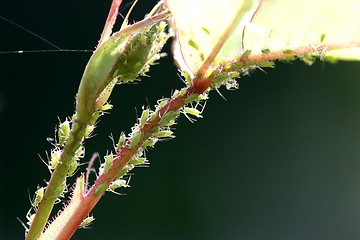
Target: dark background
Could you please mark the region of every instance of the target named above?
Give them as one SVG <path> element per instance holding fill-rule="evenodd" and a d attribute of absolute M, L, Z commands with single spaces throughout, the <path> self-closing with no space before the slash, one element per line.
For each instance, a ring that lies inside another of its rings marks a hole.
<path fill-rule="evenodd" d="M 241 90 L 233 91 L 220 90 L 227 100 L 223 100 L 216 92 L 212 93 L 203 114 L 204 118 L 192 124 L 183 116 L 179 119 L 174 140 L 160 143 L 148 154 L 151 164 L 149 168 L 137 168 L 131 180 L 131 188 L 122 190 L 123 196 L 107 193 L 93 211 L 96 220 L 91 230 L 79 230 L 72 239 L 247 239 L 251 240 L 272 239 L 359 239 L 360 235 L 360 83 L 359 75 L 360 63 L 342 62 L 334 65 L 318 62 L 311 67 L 299 62 L 287 64 L 278 64 L 276 68 L 265 72 L 257 71 L 239 80 Z M 73 114 L 75 96 L 81 75 L 90 53 L 44 53 L 4 54 L 0 58 L 0 136 L 1 186 L 0 239 L 23 239 L 24 229 L 15 217 L 25 220 L 25 215 L 30 206 L 28 191 L 32 194 L 38 185 L 49 179 L 49 172 L 38 156 L 46 157 L 45 151 L 52 149 L 45 137 L 53 137 L 58 118 L 62 119 Z M 94 49 L 105 21 L 110 1 L 0 1 L 0 15 L 25 27 L 65 49 Z M 103 156 L 113 145 L 108 137 L 112 132 L 116 137 L 122 131 L 128 132 L 136 118 L 136 109 L 140 110 L 142 105 L 154 106 L 156 99 L 169 96 L 172 90 L 182 86 L 170 55 L 152 68 L 149 78 L 143 78 L 140 84 L 116 87 L 111 99 L 115 108 L 98 123 L 97 135 L 86 143 L 86 162 L 96 150 Z M 50 45 L 5 22 L 0 20 L 0 51 L 53 49 Z M 156 1 L 140 1 L 131 19 L 140 20 Z"/>

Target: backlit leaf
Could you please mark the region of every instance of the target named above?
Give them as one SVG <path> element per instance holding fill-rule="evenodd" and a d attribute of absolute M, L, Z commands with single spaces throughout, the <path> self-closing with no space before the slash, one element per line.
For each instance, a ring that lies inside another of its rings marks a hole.
<path fill-rule="evenodd" d="M 360 60 L 360 1 L 356 0 L 329 1 L 325 0 L 263 0 L 252 20 L 245 29 L 243 43 L 244 49 L 251 49 L 253 54 L 260 54 L 262 49 L 269 49 L 273 52 L 278 50 L 295 49 L 308 46 L 315 48 L 325 45 L 337 45 L 344 49 L 334 50 L 326 52 L 326 56 L 332 56 L 339 59 L 354 60 Z M 357 43 L 357 47 L 349 49 L 349 45 Z"/>
<path fill-rule="evenodd" d="M 195 74 L 214 49 L 219 43 L 223 35 L 231 25 L 240 26 L 244 29 L 245 24 L 250 20 L 253 13 L 256 9 L 259 1 L 255 0 L 224 0 L 220 1 L 216 0 L 194 0 L 190 1 L 172 0 L 167 0 L 166 5 L 174 15 L 176 34 L 176 39 L 173 45 L 174 49 L 174 56 L 181 69 L 186 69 L 192 73 Z M 220 56 L 224 57 L 233 55 L 234 49 L 225 49 Z M 238 38 L 236 46 L 241 48 L 241 35 L 243 29 L 237 28 L 236 33 L 240 33 L 240 39 Z"/>

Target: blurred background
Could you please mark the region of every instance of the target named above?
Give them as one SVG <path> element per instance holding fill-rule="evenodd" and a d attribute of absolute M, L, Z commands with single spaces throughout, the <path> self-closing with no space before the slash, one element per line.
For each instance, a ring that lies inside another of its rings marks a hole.
<path fill-rule="evenodd" d="M 93 212 L 96 219 L 90 230 L 79 230 L 72 239 L 208 239 L 245 239 L 249 240 L 274 239 L 360 239 L 360 80 L 359 75 L 360 63 L 341 62 L 334 65 L 317 61 L 311 68 L 300 62 L 286 64 L 278 63 L 275 69 L 251 72 L 251 76 L 240 78 L 240 89 L 235 91 L 220 90 L 227 100 L 222 99 L 216 92 L 212 93 L 203 114 L 204 118 L 192 124 L 182 115 L 176 127 L 176 139 L 159 143 L 147 155 L 151 163 L 149 168 L 138 168 L 133 171 L 130 188 L 121 190 L 122 196 L 106 193 Z M 49 172 L 38 155 L 45 159 L 52 146 L 45 139 L 53 136 L 58 117 L 62 120 L 73 114 L 76 90 L 90 53 L 59 53 L 0 54 L 0 161 L 1 165 L 0 212 L 0 239 L 23 239 L 24 230 L 17 217 L 26 222 L 25 215 L 30 207 L 29 192 L 33 194 L 38 185 L 43 186 L 49 179 Z M 0 0 L 0 15 L 9 19 L 40 35 L 64 49 L 94 49 L 99 38 L 111 1 L 10 1 Z M 153 106 L 157 99 L 170 96 L 172 90 L 183 86 L 170 55 L 151 68 L 150 74 L 137 84 L 117 86 L 111 99 L 114 108 L 110 114 L 103 117 L 96 130 L 96 136 L 86 142 L 86 162 L 95 151 L 103 155 L 113 146 L 109 135 L 118 136 L 121 131 L 129 132 L 143 104 Z M 0 24 L 0 51 L 55 49 L 42 41 L 1 19 Z M 140 20 L 156 1 L 139 1 L 131 17 L 133 21 Z M 128 7 L 120 12 L 126 15 Z M 164 50 L 169 52 L 169 43 Z"/>

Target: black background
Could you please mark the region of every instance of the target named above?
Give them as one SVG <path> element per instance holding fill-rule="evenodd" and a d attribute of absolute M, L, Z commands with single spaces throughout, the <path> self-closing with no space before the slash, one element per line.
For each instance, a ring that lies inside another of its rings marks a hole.
<path fill-rule="evenodd" d="M 93 211 L 96 220 L 91 230 L 79 230 L 72 239 L 269 239 L 359 239 L 360 235 L 360 94 L 359 63 L 343 62 L 334 65 L 318 62 L 311 67 L 299 62 L 288 64 L 278 64 L 276 69 L 252 72 L 251 77 L 240 78 L 240 91 L 221 91 L 228 101 L 223 100 L 216 92 L 212 93 L 203 114 L 205 118 L 191 124 L 183 115 L 178 121 L 175 140 L 160 143 L 148 154 L 151 164 L 149 168 L 137 168 L 131 180 L 131 188 L 122 190 L 123 196 L 107 193 Z M 2 54 L 0 58 L 0 136 L 1 186 L 0 239 L 22 239 L 24 231 L 16 216 L 25 221 L 25 215 L 30 206 L 28 192 L 33 193 L 38 185 L 44 186 L 49 177 L 48 171 L 37 155 L 47 158 L 45 152 L 52 148 L 45 137 L 53 137 L 58 118 L 62 119 L 73 114 L 75 96 L 81 75 L 90 53 L 42 53 Z M 93 49 L 97 44 L 111 1 L 1 1 L 0 14 L 42 36 L 64 49 Z M 183 86 L 169 55 L 152 68 L 149 78 L 143 78 L 141 83 L 117 87 L 111 97 L 114 108 L 109 115 L 102 118 L 96 130 L 97 135 L 86 143 L 86 162 L 95 150 L 103 156 L 112 146 L 109 134 L 117 136 L 122 131 L 128 132 L 136 118 L 136 109 L 140 110 L 142 105 L 154 105 L 157 99 L 169 96 L 172 90 Z M 42 41 L 4 21 L 0 21 L 0 51 L 54 49 Z M 155 1 L 140 1 L 131 18 L 138 21 L 154 5 Z"/>

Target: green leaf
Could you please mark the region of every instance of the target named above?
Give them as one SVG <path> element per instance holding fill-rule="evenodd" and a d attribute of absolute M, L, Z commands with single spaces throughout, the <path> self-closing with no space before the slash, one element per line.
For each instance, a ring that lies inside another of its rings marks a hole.
<path fill-rule="evenodd" d="M 260 1 L 254 0 L 224 0 L 220 1 L 216 0 L 198 0 L 190 1 L 166 0 L 166 6 L 172 11 L 174 18 L 174 22 L 176 34 L 176 39 L 174 43 L 174 56 L 181 70 L 187 70 L 195 75 L 206 60 L 214 51 L 218 47 L 223 45 L 223 36 L 234 29 L 234 26 L 240 26 L 235 30 L 236 36 L 241 35 L 245 24 L 250 20 Z M 234 54 L 234 49 L 224 47 L 217 60 L 220 61 L 226 58 L 231 58 Z M 236 55 L 241 49 L 241 37 L 237 39 L 237 49 Z"/>
<path fill-rule="evenodd" d="M 270 1 L 263 1 L 258 9 L 251 22 L 245 29 L 243 41 L 243 45 L 245 49 L 251 49 L 253 54 L 260 54 L 262 49 L 270 49 L 271 52 L 290 49 L 293 50 L 303 47 L 311 47 L 315 49 L 324 46 L 320 53 L 340 59 L 349 60 L 360 60 L 360 1 L 356 0 L 330 1 L 322 0 L 274 0 Z M 332 46 L 337 49 L 332 51 Z"/>
<path fill-rule="evenodd" d="M 235 0 L 194 0 L 190 2 L 186 1 L 166 0 L 166 6 L 173 12 L 176 37 L 173 45 L 174 57 L 178 64 L 180 69 L 192 73 L 192 77 L 202 70 L 209 56 L 213 67 L 225 60 L 242 54 L 247 50 L 251 50 L 251 56 L 279 52 L 270 59 L 257 58 L 256 62 L 280 59 L 290 60 L 297 56 L 302 56 L 305 61 L 312 62 L 315 54 L 325 59 L 360 60 L 360 1 L 356 0 L 335 1 L 317 0 L 306 0 L 302 1 L 294 0 L 241 1 Z M 230 28 L 233 34 L 225 38 L 226 42 L 224 46 L 224 36 Z M 221 51 L 216 52 L 216 47 L 222 47 Z"/>

